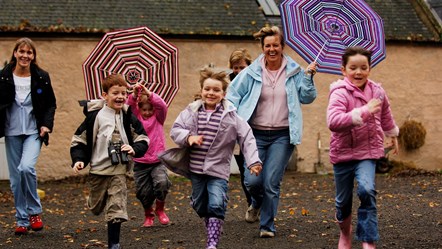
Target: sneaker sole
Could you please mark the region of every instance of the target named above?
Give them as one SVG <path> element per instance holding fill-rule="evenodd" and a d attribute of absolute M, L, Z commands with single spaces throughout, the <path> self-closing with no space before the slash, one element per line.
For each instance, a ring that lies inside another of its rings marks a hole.
<path fill-rule="evenodd" d="M 261 232 L 260 234 L 260 238 L 273 238 L 275 236 L 274 233 L 268 232 L 263 232 L 265 233 Z"/>

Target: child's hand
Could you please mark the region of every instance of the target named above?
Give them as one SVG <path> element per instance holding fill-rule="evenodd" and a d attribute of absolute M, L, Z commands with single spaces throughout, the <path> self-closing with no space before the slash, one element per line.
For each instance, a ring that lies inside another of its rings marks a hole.
<path fill-rule="evenodd" d="M 150 89 L 149 91 L 147 87 L 141 84 L 140 84 L 142 92 L 144 92 L 147 96 L 149 98 L 151 94 L 151 93 Z"/>
<path fill-rule="evenodd" d="M 386 140 L 386 147 L 388 148 L 392 148 L 391 151 L 394 155 L 397 155 L 399 153 L 399 149 L 397 137 L 387 137 Z"/>
<path fill-rule="evenodd" d="M 201 135 L 199 136 L 189 136 L 188 138 L 188 142 L 191 147 L 193 144 L 200 145 L 203 143 L 203 136 Z"/>
<path fill-rule="evenodd" d="M 262 170 L 262 164 L 258 163 L 255 164 L 250 167 L 250 173 L 251 175 L 256 174 L 254 175 L 258 176 Z"/>
<path fill-rule="evenodd" d="M 134 99 L 137 99 L 139 95 L 141 90 L 142 90 L 141 87 L 142 86 L 138 83 L 133 86 L 133 90 L 132 94 Z"/>
<path fill-rule="evenodd" d="M 368 111 L 372 114 L 374 114 L 380 111 L 381 109 L 381 102 L 382 104 L 381 100 L 376 98 L 377 99 L 372 99 L 367 103 Z"/>
<path fill-rule="evenodd" d="M 76 174 L 78 174 L 80 170 L 82 170 L 84 167 L 84 162 L 79 161 L 75 163 L 73 169 Z"/>
<path fill-rule="evenodd" d="M 127 144 L 123 144 L 122 146 L 121 144 L 121 151 L 125 151 L 129 154 L 128 155 L 134 156 L 135 154 L 135 152 L 131 146 Z"/>

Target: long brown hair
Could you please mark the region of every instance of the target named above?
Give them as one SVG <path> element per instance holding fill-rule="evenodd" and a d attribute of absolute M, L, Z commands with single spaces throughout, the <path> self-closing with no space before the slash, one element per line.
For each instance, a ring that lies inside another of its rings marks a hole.
<path fill-rule="evenodd" d="M 36 49 L 35 44 L 30 38 L 24 37 L 17 40 L 12 53 L 11 59 L 9 63 L 15 66 L 17 62 L 17 60 L 14 55 L 14 53 L 18 51 L 19 48 L 25 45 L 32 49 L 34 56 L 33 61 L 32 59 L 31 64 L 36 65 L 38 68 L 37 59 L 37 53 Z"/>

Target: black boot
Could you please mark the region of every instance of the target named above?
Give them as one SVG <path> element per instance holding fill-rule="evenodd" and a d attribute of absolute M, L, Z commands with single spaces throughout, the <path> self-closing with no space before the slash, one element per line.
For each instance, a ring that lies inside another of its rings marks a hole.
<path fill-rule="evenodd" d="M 108 222 L 108 248 L 111 249 L 120 249 L 119 238 L 120 238 L 121 222 L 120 222 L 113 220 Z"/>

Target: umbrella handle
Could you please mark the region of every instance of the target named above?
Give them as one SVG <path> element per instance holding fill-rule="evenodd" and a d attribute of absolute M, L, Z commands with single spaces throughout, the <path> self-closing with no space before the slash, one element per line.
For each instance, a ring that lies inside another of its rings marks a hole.
<path fill-rule="evenodd" d="M 317 63 L 317 60 L 319 56 L 322 52 L 326 44 L 327 43 L 324 43 L 317 55 L 314 61 L 312 62 Z M 309 69 L 308 72 L 312 77 L 316 72 L 313 71 Z"/>
<path fill-rule="evenodd" d="M 322 52 L 326 44 L 325 42 L 322 47 L 318 53 L 314 61 L 316 64 L 318 57 L 319 59 L 319 56 Z"/>

